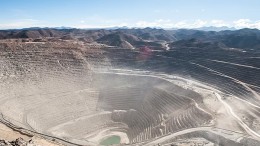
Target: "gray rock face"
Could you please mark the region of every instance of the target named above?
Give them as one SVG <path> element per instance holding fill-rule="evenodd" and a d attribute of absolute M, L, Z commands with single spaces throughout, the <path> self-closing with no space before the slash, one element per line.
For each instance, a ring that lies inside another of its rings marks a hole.
<path fill-rule="evenodd" d="M 18 139 L 12 141 L 0 140 L 0 146 L 36 146 L 32 140 L 26 141 L 22 138 L 18 138 Z"/>

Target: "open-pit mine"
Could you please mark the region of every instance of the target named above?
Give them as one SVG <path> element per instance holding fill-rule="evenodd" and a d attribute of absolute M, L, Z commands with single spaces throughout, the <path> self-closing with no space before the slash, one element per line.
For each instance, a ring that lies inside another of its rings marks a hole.
<path fill-rule="evenodd" d="M 163 30 L 155 30 L 159 33 L 170 35 L 167 39 L 146 40 L 135 30 L 92 30 L 88 31 L 82 30 L 51 30 L 58 31 L 57 36 L 31 36 L 23 38 L 15 36 L 4 36 L 0 41 L 0 122 L 20 136 L 35 137 L 45 140 L 54 145 L 137 145 L 156 146 L 160 145 L 173 146 L 200 145 L 211 146 L 215 145 L 232 146 L 260 146 L 260 53 L 257 47 L 252 49 L 233 47 L 224 42 L 215 42 L 208 40 L 204 42 L 188 38 L 180 38 L 182 32 L 167 32 Z M 118 39 L 120 43 L 113 44 L 111 38 Z M 0 136 L 5 130 L 0 125 Z"/>

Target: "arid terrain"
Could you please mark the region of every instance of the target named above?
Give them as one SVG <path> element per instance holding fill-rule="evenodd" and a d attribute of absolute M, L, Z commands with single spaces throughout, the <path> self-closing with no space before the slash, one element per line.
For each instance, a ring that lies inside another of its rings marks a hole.
<path fill-rule="evenodd" d="M 204 31 L 179 29 L 181 30 L 167 30 L 150 28 L 140 29 L 124 29 L 98 30 L 34 28 L 33 29 L 7 30 L 0 31 L 0 144 L 21 145 L 16 143 L 24 143 L 24 145 L 122 145 L 154 145 L 179 146 L 198 145 L 211 146 L 215 145 L 232 146 L 260 146 L 260 31 L 256 29 L 245 29 L 230 31 Z"/>

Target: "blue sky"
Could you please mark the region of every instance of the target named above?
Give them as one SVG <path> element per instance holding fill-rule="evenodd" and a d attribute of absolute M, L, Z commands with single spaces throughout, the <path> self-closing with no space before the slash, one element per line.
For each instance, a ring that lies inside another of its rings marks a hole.
<path fill-rule="evenodd" d="M 0 29 L 34 27 L 51 27 L 64 26 L 82 28 L 87 28 L 110 27 L 117 26 L 140 27 L 156 27 L 171 28 L 175 27 L 180 28 L 191 28 L 207 26 L 224 26 L 241 28 L 245 27 L 256 28 L 260 28 L 260 8 L 259 10 L 260 0 L 0 0 Z"/>

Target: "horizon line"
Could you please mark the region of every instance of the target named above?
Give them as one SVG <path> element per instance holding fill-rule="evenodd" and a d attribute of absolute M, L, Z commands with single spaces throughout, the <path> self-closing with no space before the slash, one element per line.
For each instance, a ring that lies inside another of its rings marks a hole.
<path fill-rule="evenodd" d="M 174 30 L 184 29 L 191 30 L 200 30 L 204 31 L 201 29 L 214 29 L 231 30 L 251 29 L 255 29 L 260 30 L 260 29 L 256 28 L 244 27 L 240 28 L 225 26 L 205 26 L 201 27 L 187 28 L 183 27 L 169 28 L 161 27 L 153 26 L 155 27 L 150 26 L 144 27 L 137 27 L 121 26 L 103 27 L 89 28 L 85 27 L 87 28 L 72 27 L 66 26 L 59 26 L 51 27 L 47 26 L 41 27 L 37 26 L 33 26 L 31 27 L 13 28 L 8 28 L 0 29 L 1 30 L 15 30 L 38 29 L 78 29 L 87 30 L 104 29 L 123 29 L 121 28 L 128 29 L 145 29 L 149 28 L 154 29 Z"/>

